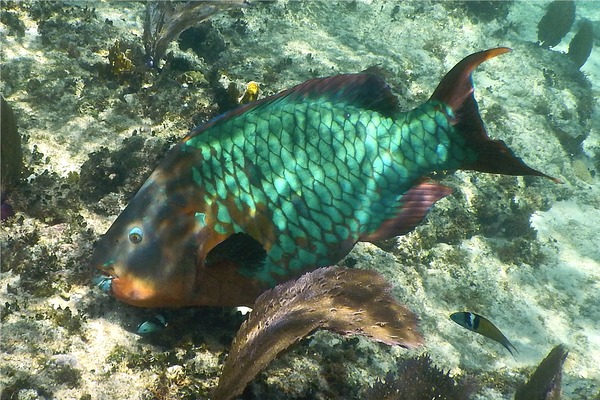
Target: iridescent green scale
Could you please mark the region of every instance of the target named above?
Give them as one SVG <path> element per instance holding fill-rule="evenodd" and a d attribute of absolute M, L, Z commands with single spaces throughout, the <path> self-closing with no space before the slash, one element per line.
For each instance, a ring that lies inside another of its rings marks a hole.
<path fill-rule="evenodd" d="M 254 274 L 265 283 L 274 284 L 287 274 L 295 275 L 305 270 L 337 262 L 340 254 L 347 250 L 364 234 L 375 230 L 390 216 L 401 201 L 402 196 L 425 171 L 453 167 L 462 160 L 447 160 L 452 128 L 444 116 L 450 111 L 435 103 L 428 103 L 409 113 L 386 117 L 377 111 L 357 107 L 340 99 L 325 97 L 301 103 L 283 98 L 265 107 L 258 107 L 237 117 L 222 122 L 187 141 L 187 145 L 201 150 L 203 164 L 194 168 L 194 181 L 205 189 L 206 203 L 216 207 L 217 222 L 214 228 L 220 234 L 249 231 L 243 212 L 263 210 L 269 214 L 265 220 L 271 221 L 275 240 L 265 245 L 269 249 L 264 267 L 260 272 L 240 271 Z M 233 198 L 236 209 L 232 210 L 229 199 Z"/>

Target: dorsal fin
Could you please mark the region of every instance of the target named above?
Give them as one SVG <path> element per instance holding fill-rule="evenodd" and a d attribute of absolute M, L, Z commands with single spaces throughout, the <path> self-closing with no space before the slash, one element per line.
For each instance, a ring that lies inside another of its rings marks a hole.
<path fill-rule="evenodd" d="M 370 74 L 344 74 L 335 76 L 310 80 L 291 89 L 280 94 L 290 100 L 319 99 L 328 99 L 342 101 L 354 106 L 367 109 L 378 112 L 384 115 L 389 116 L 398 109 L 398 101 L 391 91 L 389 86 L 381 77 Z"/>
<path fill-rule="evenodd" d="M 345 74 L 328 77 L 312 79 L 275 95 L 241 106 L 218 116 L 208 122 L 193 129 L 186 137 L 184 141 L 196 136 L 219 123 L 223 122 L 245 113 L 283 101 L 290 102 L 301 102 L 320 99 L 324 100 L 341 101 L 354 106 L 379 112 L 385 116 L 390 116 L 398 109 L 398 101 L 385 81 L 380 77 L 370 74 Z"/>

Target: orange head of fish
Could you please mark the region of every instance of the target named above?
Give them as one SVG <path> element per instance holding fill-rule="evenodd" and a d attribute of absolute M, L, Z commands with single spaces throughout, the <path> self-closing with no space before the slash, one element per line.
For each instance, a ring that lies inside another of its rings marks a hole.
<path fill-rule="evenodd" d="M 199 233 L 204 229 L 202 216 L 191 215 L 185 202 L 181 200 L 181 196 L 167 196 L 161 172 L 157 170 L 150 178 L 98 243 L 92 258 L 92 265 L 102 273 L 94 279 L 96 285 L 116 298 L 132 305 L 151 307 L 185 305 L 195 295 L 198 257 Z"/>
<path fill-rule="evenodd" d="M 226 257 L 210 266 L 205 265 L 206 255 L 234 232 L 216 233 L 210 205 L 198 203 L 198 191 L 183 179 L 177 179 L 173 176 L 183 176 L 180 169 L 179 174 L 168 173 L 159 167 L 151 176 L 98 243 L 92 257 L 92 266 L 101 272 L 92 280 L 96 286 L 119 300 L 135 306 L 150 307 L 171 307 L 197 305 L 215 305 L 224 306 L 251 305 L 264 288 L 258 282 L 239 273 L 236 263 Z"/>

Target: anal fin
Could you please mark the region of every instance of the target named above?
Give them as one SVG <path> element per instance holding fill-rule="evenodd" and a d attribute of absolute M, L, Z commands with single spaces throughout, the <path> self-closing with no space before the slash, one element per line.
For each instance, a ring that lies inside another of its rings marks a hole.
<path fill-rule="evenodd" d="M 391 238 L 397 236 L 403 235 L 413 230 L 416 226 L 420 224 L 433 204 L 437 201 L 450 194 L 452 189 L 437 183 L 424 181 L 408 190 L 401 198 L 401 202 L 396 210 L 395 215 L 386 220 L 374 231 L 360 237 L 358 241 L 365 241 L 372 242 Z"/>

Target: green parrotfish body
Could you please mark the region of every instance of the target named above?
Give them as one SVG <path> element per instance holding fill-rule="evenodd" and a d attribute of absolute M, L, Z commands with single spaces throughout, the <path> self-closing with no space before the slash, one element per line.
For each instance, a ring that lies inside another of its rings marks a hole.
<path fill-rule="evenodd" d="M 510 49 L 497 48 L 470 55 L 455 66 L 443 79 L 428 102 L 408 112 L 399 112 L 396 98 L 381 78 L 367 74 L 351 74 L 311 80 L 276 95 L 240 107 L 224 114 L 195 129 L 171 150 L 98 244 L 91 263 L 103 273 L 94 280 L 101 289 L 130 304 L 149 307 L 199 305 L 251 305 L 263 290 L 312 270 L 338 262 L 360 241 L 375 241 L 407 233 L 418 225 L 434 202 L 450 193 L 449 188 L 424 180 L 424 176 L 434 171 L 464 169 L 514 175 L 546 175 L 528 167 L 501 142 L 488 139 L 473 94 L 471 73 L 478 64 Z"/>

